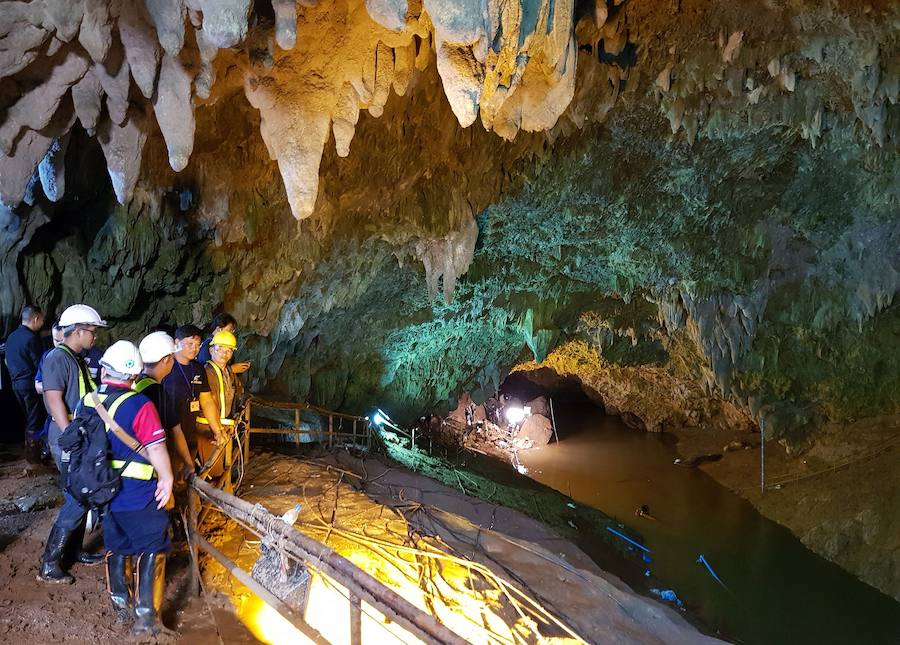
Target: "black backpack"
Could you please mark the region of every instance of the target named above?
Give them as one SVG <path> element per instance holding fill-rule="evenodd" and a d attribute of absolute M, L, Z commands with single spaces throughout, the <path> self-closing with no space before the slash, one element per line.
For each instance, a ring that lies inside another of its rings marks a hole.
<path fill-rule="evenodd" d="M 110 447 L 106 424 L 95 408 L 88 405 L 82 400 L 72 421 L 58 439 L 59 447 L 70 454 L 69 466 L 66 476 L 66 489 L 73 498 L 86 508 L 103 510 L 115 497 L 121 489 L 121 469 L 113 468 L 110 464 Z M 111 397 L 107 397 L 105 403 L 112 412 L 116 401 L 122 401 L 135 392 L 126 391 Z"/>

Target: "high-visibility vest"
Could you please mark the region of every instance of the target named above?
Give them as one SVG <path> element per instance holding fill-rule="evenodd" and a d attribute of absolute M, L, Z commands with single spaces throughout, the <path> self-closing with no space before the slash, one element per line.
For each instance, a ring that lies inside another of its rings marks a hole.
<path fill-rule="evenodd" d="M 226 407 L 225 388 L 225 382 L 224 375 L 220 367 L 212 361 L 206 362 L 213 370 L 216 376 L 218 384 L 219 411 L 220 417 L 220 423 L 223 425 L 234 425 L 234 420 L 225 416 L 224 412 Z M 208 421 L 205 417 L 197 416 L 197 422 L 202 424 L 209 425 Z"/>
<path fill-rule="evenodd" d="M 82 359 L 73 352 L 66 344 L 61 344 L 56 347 L 66 354 L 75 362 L 78 372 L 79 398 L 83 399 L 87 393 L 92 392 L 97 389 L 95 382 L 93 381 L 84 364 Z M 71 421 L 74 417 L 71 410 L 68 416 L 68 421 Z"/>
<path fill-rule="evenodd" d="M 157 384 L 157 381 L 151 377 L 147 376 L 143 376 L 132 385 L 132 390 L 138 393 L 142 392 L 148 387 L 152 385 Z"/>
<path fill-rule="evenodd" d="M 127 462 L 125 460 L 114 459 L 110 460 L 111 467 L 118 469 L 122 469 L 125 464 L 129 464 L 120 473 L 121 476 L 146 481 L 152 479 L 155 475 L 155 469 L 151 464 L 133 461 Z M 108 410 L 110 417 L 114 417 L 115 413 L 120 405 L 127 399 L 136 394 L 136 391 L 132 390 L 124 393 L 117 397 L 109 407 Z M 93 402 L 89 399 L 83 399 L 82 404 L 90 407 L 94 407 Z M 98 396 L 103 404 L 109 395 L 105 393 L 99 393 Z M 110 426 L 106 425 L 107 432 L 111 431 Z"/>

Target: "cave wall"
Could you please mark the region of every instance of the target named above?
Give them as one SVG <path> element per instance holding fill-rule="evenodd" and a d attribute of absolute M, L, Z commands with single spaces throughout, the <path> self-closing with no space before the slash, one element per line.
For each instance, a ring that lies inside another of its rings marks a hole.
<path fill-rule="evenodd" d="M 404 419 L 427 409 L 446 409 L 463 388 L 485 397 L 514 366 L 546 365 L 593 382 L 605 405 L 653 431 L 677 424 L 757 426 L 799 448 L 821 422 L 899 411 L 900 401 L 898 157 L 898 8 L 888 1 L 860 7 L 825 3 L 602 2 L 494 4 L 474 19 L 464 3 L 222 3 L 220 12 L 204 2 L 172 2 L 174 14 L 115 3 L 83 2 L 65 25 L 49 0 L 4 13 L 4 51 L 28 54 L 2 59 L 3 183 L 0 308 L 9 321 L 25 299 L 56 308 L 85 299 L 113 321 L 112 336 L 136 336 L 155 323 L 205 322 L 215 310 L 231 310 L 241 323 L 241 355 L 255 360 L 251 388 L 360 412 L 377 403 Z"/>

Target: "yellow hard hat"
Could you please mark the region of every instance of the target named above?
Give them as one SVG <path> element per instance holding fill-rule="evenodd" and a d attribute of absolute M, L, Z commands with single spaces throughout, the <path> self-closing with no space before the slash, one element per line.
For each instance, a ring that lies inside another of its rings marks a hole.
<path fill-rule="evenodd" d="M 228 347 L 235 350 L 237 347 L 236 339 L 233 333 L 223 330 L 215 333 L 211 341 L 210 345 L 215 346 Z"/>

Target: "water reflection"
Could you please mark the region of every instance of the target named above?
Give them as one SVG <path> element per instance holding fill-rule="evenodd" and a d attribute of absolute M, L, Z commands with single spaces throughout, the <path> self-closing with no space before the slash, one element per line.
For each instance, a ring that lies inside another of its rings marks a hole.
<path fill-rule="evenodd" d="M 806 549 L 789 531 L 759 515 L 751 505 L 715 482 L 702 471 L 673 465 L 675 455 L 671 438 L 635 431 L 583 401 L 557 406 L 557 417 L 562 443 L 519 455 L 534 479 L 615 517 L 642 535 L 651 552 L 653 574 L 664 580 L 708 627 L 740 643 L 900 643 L 900 604 Z M 702 553 L 726 586 L 725 590 L 696 559 Z M 655 520 L 635 516 L 635 509 L 646 504 Z"/>

